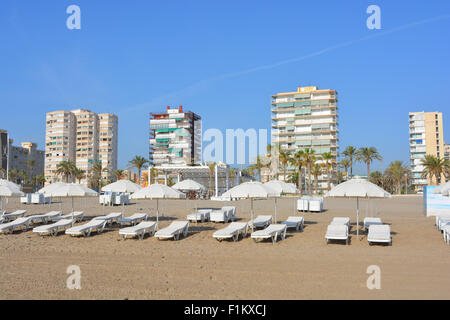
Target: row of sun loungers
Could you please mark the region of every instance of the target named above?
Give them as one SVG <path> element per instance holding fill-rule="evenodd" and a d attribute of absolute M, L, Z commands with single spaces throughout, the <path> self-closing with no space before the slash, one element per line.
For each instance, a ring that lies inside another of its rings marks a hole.
<path fill-rule="evenodd" d="M 392 244 L 392 239 L 389 225 L 383 224 L 380 218 L 369 217 L 364 219 L 364 228 L 368 233 L 367 238 L 369 245 L 376 243 L 386 243 L 390 245 Z M 350 218 L 346 217 L 335 217 L 332 221 L 327 228 L 326 235 L 325 234 L 326 243 L 328 244 L 330 240 L 338 240 L 345 241 L 347 245 L 349 244 Z"/>
<path fill-rule="evenodd" d="M 23 217 L 26 213 L 28 211 L 24 210 L 18 210 L 16 211 L 8 214 L 4 212 L 3 213 L 1 216 L 2 219 L 3 217 L 3 221 L 6 223 L 18 218 Z"/>
<path fill-rule="evenodd" d="M 234 221 L 236 213 L 236 207 L 232 206 L 225 206 L 220 209 L 210 209 L 212 208 L 204 209 L 199 209 L 194 213 L 187 215 L 187 221 L 199 222 L 197 221 L 204 222 L 208 221 L 215 222 L 220 222 L 227 223 L 230 221 Z"/>
<path fill-rule="evenodd" d="M 123 213 L 111 213 L 105 216 L 96 217 L 83 225 L 73 226 L 75 222 L 81 221 L 84 212 L 75 212 L 62 216 L 60 211 L 54 211 L 44 214 L 25 217 L 21 216 L 25 214 L 24 210 L 7 215 L 7 223 L 0 224 L 0 233 L 11 233 L 17 230 L 27 231 L 31 224 L 42 223 L 46 224 L 34 228 L 33 232 L 42 235 L 56 236 L 63 231 L 68 235 L 89 237 L 94 231 L 98 234 L 102 233 L 106 225 L 116 223 L 122 226 L 129 225 L 128 227 L 120 229 L 119 234 L 125 238 L 132 237 L 143 239 L 146 234 L 161 239 L 172 239 L 177 240 L 188 235 L 189 221 L 174 221 L 167 227 L 157 231 L 157 222 L 146 221 L 149 215 L 145 213 L 136 213 L 128 217 L 123 217 Z M 234 222 L 213 234 L 214 238 L 220 241 L 227 239 L 238 241 L 240 237 L 244 238 L 248 233 L 250 227 L 262 229 L 251 232 L 251 238 L 256 242 L 269 238 L 275 244 L 279 239 L 284 240 L 288 229 L 292 228 L 298 231 L 302 231 L 304 227 L 304 218 L 299 216 L 291 217 L 278 224 L 273 224 L 273 217 L 268 215 L 261 215 L 248 222 Z M 380 218 L 365 218 L 364 223 L 364 228 L 368 233 L 367 237 L 369 244 L 378 243 L 385 243 L 392 244 L 389 225 L 384 225 Z M 346 217 L 334 217 L 329 226 L 325 236 L 327 244 L 332 240 L 341 240 L 349 244 L 350 218 Z M 436 217 L 436 225 L 439 230 L 444 233 L 445 242 L 450 243 L 450 217 Z M 233 207 L 224 208 L 220 211 L 227 212 L 227 217 L 232 217 Z M 203 213 L 205 219 L 210 209 L 201 209 L 196 213 Z M 16 218 L 14 221 L 8 220 Z"/>
<path fill-rule="evenodd" d="M 444 241 L 448 244 L 450 244 L 450 215 L 437 215 L 436 218 L 436 227 L 441 234 L 442 232 Z"/>

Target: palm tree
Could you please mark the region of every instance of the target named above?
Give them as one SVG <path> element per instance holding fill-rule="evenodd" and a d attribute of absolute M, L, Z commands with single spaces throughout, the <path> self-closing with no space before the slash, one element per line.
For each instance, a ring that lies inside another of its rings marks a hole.
<path fill-rule="evenodd" d="M 294 183 L 296 183 L 299 189 L 300 194 L 304 193 L 303 192 L 303 185 L 302 181 L 303 176 L 303 172 L 302 170 L 305 164 L 305 153 L 303 150 L 299 150 L 292 156 L 291 160 L 291 164 L 297 168 L 298 176 L 297 174 L 297 178 L 298 180 Z"/>
<path fill-rule="evenodd" d="M 357 154 L 357 150 L 355 147 L 351 146 L 347 146 L 343 153 L 344 156 L 346 156 L 350 163 L 350 180 L 353 176 L 353 170 L 352 172 L 353 165 L 353 161 L 355 158 Z"/>
<path fill-rule="evenodd" d="M 46 181 L 44 174 L 41 174 L 37 176 L 36 175 L 35 180 L 37 185 L 41 187 L 43 187 Z"/>
<path fill-rule="evenodd" d="M 117 169 L 113 171 L 113 175 L 116 181 L 117 181 L 121 180 L 124 174 L 124 170 L 118 169 Z"/>
<path fill-rule="evenodd" d="M 27 166 L 28 164 L 29 173 L 30 177 L 33 177 L 34 170 L 36 165 L 36 161 L 34 159 L 30 159 L 29 161 L 28 159 Z"/>
<path fill-rule="evenodd" d="M 397 194 L 401 194 L 402 184 L 403 180 L 404 182 L 405 176 L 409 174 L 409 169 L 404 165 L 402 161 L 396 160 L 398 161 L 391 162 L 388 168 L 386 169 L 385 174 L 396 184 Z"/>
<path fill-rule="evenodd" d="M 280 150 L 279 153 L 279 160 L 281 163 L 283 167 L 283 180 L 286 180 L 286 169 L 287 165 L 290 161 L 291 156 L 291 152 L 289 151 Z"/>
<path fill-rule="evenodd" d="M 216 162 L 208 162 L 207 165 L 209 168 L 209 185 L 210 197 L 213 193 L 213 190 L 214 188 L 212 184 L 212 178 L 214 174 L 214 171 L 216 166 Z"/>
<path fill-rule="evenodd" d="M 371 178 L 370 177 L 370 165 L 374 160 L 378 160 L 381 161 L 382 157 L 379 153 L 375 147 L 363 147 L 358 150 L 356 158 L 358 162 L 359 161 L 365 163 L 367 167 L 367 179 Z"/>
<path fill-rule="evenodd" d="M 346 174 L 346 178 L 348 178 L 348 169 L 350 168 L 351 164 L 349 159 L 347 158 L 345 158 L 340 161 L 339 166 L 344 169 Z"/>
<path fill-rule="evenodd" d="M 107 172 L 109 170 L 107 169 L 102 167 L 102 162 L 98 162 L 93 165 L 93 166 L 91 170 L 90 184 L 94 189 L 99 190 L 103 187 L 103 172 Z"/>
<path fill-rule="evenodd" d="M 259 157 L 258 155 L 254 164 L 249 167 L 253 168 L 251 169 L 258 172 L 258 181 L 262 182 L 261 181 L 262 174 L 261 173 L 263 167 L 264 169 L 265 165 L 262 163 L 260 155 Z"/>
<path fill-rule="evenodd" d="M 384 189 L 385 189 L 385 178 L 382 172 L 378 171 L 373 171 L 375 172 L 372 172 L 369 180 L 373 183 Z"/>
<path fill-rule="evenodd" d="M 299 179 L 299 172 L 297 171 L 293 172 L 292 174 L 288 175 L 288 177 L 286 181 L 286 182 L 291 183 L 297 184 Z"/>
<path fill-rule="evenodd" d="M 237 169 L 233 167 L 231 167 L 229 173 L 229 177 L 231 181 L 232 182 L 230 187 L 233 187 L 234 185 L 235 178 L 237 174 Z"/>
<path fill-rule="evenodd" d="M 130 167 L 131 168 L 136 168 L 138 171 L 138 179 L 140 183 L 141 177 L 141 173 L 142 169 L 147 167 L 147 163 L 149 163 L 149 161 L 143 157 L 139 156 L 135 156 L 128 164 Z"/>
<path fill-rule="evenodd" d="M 150 167 L 150 175 L 151 175 L 150 179 L 150 183 L 153 184 L 155 183 L 156 179 L 156 178 L 159 174 L 158 170 L 156 168 L 152 167 L 151 169 Z"/>
<path fill-rule="evenodd" d="M 315 180 L 315 190 L 317 194 L 318 188 L 318 178 L 322 173 L 322 168 L 320 164 L 316 163 L 315 163 L 312 169 L 312 175 L 314 176 Z"/>
<path fill-rule="evenodd" d="M 333 161 L 333 157 L 331 152 L 326 152 L 322 154 L 322 159 L 325 160 L 324 168 L 326 169 L 328 184 L 328 190 L 332 189 L 331 188 L 331 179 L 333 164 L 332 159 Z"/>
<path fill-rule="evenodd" d="M 55 173 L 64 177 L 67 183 L 69 182 L 69 177 L 71 177 L 76 167 L 71 161 L 63 161 L 58 164 L 57 163 L 56 171 Z"/>
<path fill-rule="evenodd" d="M 20 174 L 18 169 L 11 169 L 13 170 L 9 170 L 9 180 L 15 183 L 17 183 L 17 180 Z"/>
<path fill-rule="evenodd" d="M 308 195 L 311 196 L 312 194 L 312 189 L 311 191 L 312 183 L 311 175 L 312 173 L 312 168 L 315 163 L 316 159 L 314 150 L 310 148 L 306 148 L 304 151 L 304 160 L 308 170 Z"/>
<path fill-rule="evenodd" d="M 78 183 L 81 184 L 81 180 L 85 178 L 85 171 L 81 169 L 77 168 L 75 168 L 73 172 L 73 176 L 77 181 L 78 179 Z"/>
<path fill-rule="evenodd" d="M 434 185 L 439 184 L 441 176 L 447 169 L 448 171 L 449 164 L 448 160 L 441 159 L 436 157 L 432 155 L 426 155 L 424 159 L 422 160 L 422 164 L 425 168 L 424 172 L 423 173 L 423 177 L 425 178 L 429 177 L 430 179 L 431 184 Z M 434 183 L 433 179 L 433 175 L 436 179 Z"/>

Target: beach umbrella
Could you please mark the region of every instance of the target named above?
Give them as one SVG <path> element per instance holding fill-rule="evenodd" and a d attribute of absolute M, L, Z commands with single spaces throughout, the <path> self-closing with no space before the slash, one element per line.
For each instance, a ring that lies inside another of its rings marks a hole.
<path fill-rule="evenodd" d="M 143 188 L 139 185 L 134 183 L 128 180 L 119 180 L 119 181 L 109 184 L 105 186 L 100 190 L 104 192 L 127 193 L 130 194 L 137 192 Z M 122 205 L 122 214 L 124 211 L 124 201 L 123 200 Z"/>
<path fill-rule="evenodd" d="M 297 194 L 300 192 L 294 184 L 276 180 L 273 180 L 266 183 L 263 184 L 267 186 L 268 186 L 275 190 L 281 194 Z"/>
<path fill-rule="evenodd" d="M 50 187 L 43 191 L 42 193 L 47 196 L 52 197 L 72 197 L 72 217 L 73 219 L 74 205 L 74 197 L 98 196 L 97 192 L 82 185 L 73 183 L 65 183 L 63 184 L 59 184 L 56 186 Z"/>
<path fill-rule="evenodd" d="M 159 218 L 159 199 L 181 199 L 186 198 L 186 195 L 183 193 L 166 185 L 162 184 L 155 183 L 146 188 L 140 190 L 131 195 L 130 199 L 149 199 L 157 201 L 157 225 Z"/>
<path fill-rule="evenodd" d="M 126 193 L 134 193 L 142 189 L 143 188 L 139 185 L 134 183 L 128 180 L 119 180 L 119 181 L 109 184 L 100 189 L 102 190 L 101 191 L 107 192 Z"/>
<path fill-rule="evenodd" d="M 246 182 L 234 187 L 226 192 L 221 196 L 228 198 L 250 199 L 251 207 L 251 220 L 253 220 L 254 213 L 253 210 L 253 198 L 262 198 L 279 197 L 280 193 L 270 187 L 259 182 Z M 275 221 L 277 221 L 277 209 L 276 198 L 275 201 Z M 252 227 L 252 233 L 253 231 L 253 225 Z"/>
<path fill-rule="evenodd" d="M 359 198 L 390 198 L 391 194 L 387 192 L 383 189 L 376 185 L 366 180 L 360 179 L 352 179 L 334 187 L 326 193 L 325 197 L 337 197 L 356 198 L 357 202 L 356 214 L 357 222 L 357 238 L 359 238 Z"/>
<path fill-rule="evenodd" d="M 15 197 L 24 196 L 24 193 L 20 190 L 20 186 L 14 183 L 7 180 L 0 179 L 0 194 L 1 210 L 3 210 L 3 197 Z"/>
<path fill-rule="evenodd" d="M 206 187 L 196 181 L 187 179 L 177 183 L 172 187 L 173 189 L 185 191 L 194 191 L 199 192 L 197 191 L 202 191 L 206 190 Z"/>

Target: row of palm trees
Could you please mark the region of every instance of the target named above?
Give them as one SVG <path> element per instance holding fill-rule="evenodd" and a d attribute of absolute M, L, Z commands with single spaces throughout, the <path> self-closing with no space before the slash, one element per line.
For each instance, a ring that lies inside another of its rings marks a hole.
<path fill-rule="evenodd" d="M 436 157 L 432 155 L 426 155 L 424 159 L 422 160 L 422 164 L 425 168 L 421 178 L 427 178 L 429 177 L 433 184 L 439 184 L 441 181 L 442 174 L 448 182 L 450 179 L 450 161 L 447 159 L 443 159 Z"/>
<path fill-rule="evenodd" d="M 15 168 L 10 170 L 8 174 L 9 176 L 9 180 L 15 183 L 23 185 L 26 184 L 31 185 L 35 188 L 41 186 L 45 183 L 45 178 L 44 174 L 36 174 L 34 173 L 36 166 L 36 161 L 33 159 L 29 159 L 27 162 L 27 168 L 25 171 L 24 169 L 20 170 Z M 6 170 L 2 168 L 0 171 L 0 176 L 3 180 L 7 178 L 7 174 Z"/>

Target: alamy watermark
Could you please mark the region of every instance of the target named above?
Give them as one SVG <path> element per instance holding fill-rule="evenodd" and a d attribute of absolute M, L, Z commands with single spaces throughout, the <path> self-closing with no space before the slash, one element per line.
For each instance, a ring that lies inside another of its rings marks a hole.
<path fill-rule="evenodd" d="M 375 5 L 371 5 L 367 8 L 366 13 L 371 15 L 367 18 L 366 24 L 368 29 L 371 30 L 377 29 L 377 30 L 381 29 L 381 10 L 379 6 Z"/>
<path fill-rule="evenodd" d="M 207 142 L 207 144 L 203 150 L 203 158 L 209 161 L 220 162 L 225 162 L 229 164 L 238 164 L 243 165 L 248 162 L 253 162 L 259 154 L 266 154 L 268 137 L 267 139 L 268 129 L 258 129 L 258 130 L 251 128 L 244 131 L 244 129 L 226 129 L 225 135 L 218 129 L 211 128 L 206 130 L 203 134 L 203 142 Z M 248 156 L 246 151 L 246 150 L 248 150 Z"/>
<path fill-rule="evenodd" d="M 79 6 L 77 5 L 71 5 L 67 7 L 66 12 L 66 13 L 71 15 L 66 19 L 66 25 L 69 30 L 73 30 L 75 29 L 80 30 L 81 28 L 81 10 Z"/>
<path fill-rule="evenodd" d="M 371 290 L 377 289 L 377 290 L 381 289 L 381 270 L 379 266 L 375 265 L 371 265 L 367 267 L 366 273 L 370 275 L 367 280 L 366 284 L 368 289 Z"/>
<path fill-rule="evenodd" d="M 75 265 L 71 265 L 67 267 L 66 273 L 71 275 L 67 278 L 66 284 L 67 288 L 71 290 L 81 290 L 81 270 L 79 266 Z"/>

